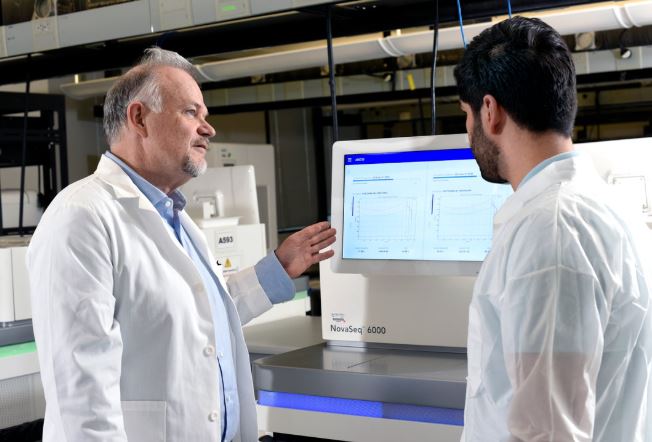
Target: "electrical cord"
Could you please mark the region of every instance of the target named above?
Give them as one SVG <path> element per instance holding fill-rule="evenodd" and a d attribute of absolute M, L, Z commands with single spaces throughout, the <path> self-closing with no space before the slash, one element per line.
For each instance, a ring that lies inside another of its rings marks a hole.
<path fill-rule="evenodd" d="M 511 0 L 509 0 L 507 1 L 508 5 L 508 14 L 509 18 L 512 18 L 512 11 Z"/>
<path fill-rule="evenodd" d="M 466 45 L 467 47 L 463 26 L 463 20 L 461 6 L 460 0 L 457 0 L 458 15 L 460 28 L 461 36 L 464 48 L 466 49 Z"/>
<path fill-rule="evenodd" d="M 4 233 L 3 222 L 2 200 L 2 193 L 1 178 L 0 181 L 0 235 L 1 237 Z"/>
<path fill-rule="evenodd" d="M 419 123 L 420 131 L 419 135 L 424 135 L 426 134 L 425 129 L 425 121 L 423 109 L 423 105 L 422 98 L 420 97 L 418 98 L 419 118 Z"/>
<path fill-rule="evenodd" d="M 436 64 L 438 49 L 439 12 L 438 0 L 434 0 L 435 11 L 435 20 L 433 32 L 433 48 L 431 66 L 431 135 L 436 135 L 436 90 L 435 86 L 436 76 Z"/>
<path fill-rule="evenodd" d="M 18 231 L 20 236 L 24 235 L 23 228 L 24 230 L 24 202 L 25 186 L 27 139 L 28 116 L 29 112 L 30 79 L 30 68 L 31 54 L 28 54 L 27 59 L 25 98 L 25 106 L 23 124 L 22 142 L 21 163 L 19 206 L 19 216 Z"/>
<path fill-rule="evenodd" d="M 329 83 L 331 98 L 332 126 L 332 139 L 333 143 L 337 142 L 339 133 L 337 113 L 336 91 L 335 76 L 335 69 L 333 53 L 332 21 L 332 8 L 330 5 L 327 10 L 327 45 L 328 55 L 329 77 Z"/>

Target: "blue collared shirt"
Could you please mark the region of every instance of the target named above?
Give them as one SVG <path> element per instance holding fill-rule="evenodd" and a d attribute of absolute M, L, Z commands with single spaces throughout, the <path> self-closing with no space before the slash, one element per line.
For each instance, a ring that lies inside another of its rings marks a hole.
<path fill-rule="evenodd" d="M 232 441 L 239 429 L 240 412 L 236 373 L 230 327 L 224 299 L 228 295 L 209 265 L 201 256 L 179 220 L 179 212 L 184 209 L 186 201 L 180 190 L 174 190 L 168 195 L 147 181 L 111 152 L 106 152 L 105 155 L 119 165 L 159 213 L 192 260 L 200 274 L 208 294 L 213 319 L 220 384 L 220 399 L 222 403 L 222 441 Z M 260 284 L 272 303 L 287 301 L 294 295 L 294 285 L 272 251 L 254 267 Z"/>

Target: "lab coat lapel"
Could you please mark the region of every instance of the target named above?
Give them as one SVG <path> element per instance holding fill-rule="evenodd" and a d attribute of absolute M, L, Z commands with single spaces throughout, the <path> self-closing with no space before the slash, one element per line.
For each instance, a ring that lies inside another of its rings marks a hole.
<path fill-rule="evenodd" d="M 103 155 L 101 157 L 95 173 L 101 180 L 108 184 L 113 192 L 115 198 L 119 200 L 138 200 L 138 207 L 143 210 L 157 212 L 152 205 L 118 164 L 107 157 Z"/>
<path fill-rule="evenodd" d="M 185 212 L 180 212 L 180 220 L 188 235 L 193 242 L 199 254 L 209 263 L 213 272 L 218 278 L 220 283 L 227 294 L 223 299 L 231 327 L 231 331 L 234 341 L 234 355 L 238 381 L 237 386 L 240 399 L 241 424 L 239 433 L 233 442 L 256 440 L 256 429 L 251 427 L 250 422 L 256 422 L 256 411 L 253 405 L 255 401 L 249 355 L 242 331 L 240 317 L 234 301 L 228 293 L 228 288 L 224 277 L 207 245 L 204 235 L 199 228 Z"/>
<path fill-rule="evenodd" d="M 183 211 L 179 213 L 180 221 L 195 246 L 196 249 L 203 259 L 210 265 L 211 271 L 216 274 L 222 286 L 222 287 L 226 289 L 226 282 L 221 271 L 217 265 L 215 258 L 208 248 L 204 235 L 199 228 L 186 212 Z"/>
<path fill-rule="evenodd" d="M 213 263 L 212 258 L 206 244 L 205 238 L 203 234 L 194 222 L 185 211 L 180 211 L 179 216 L 180 222 L 188 234 L 195 247 L 203 259 L 207 262 Z"/>
<path fill-rule="evenodd" d="M 198 284 L 203 286 L 199 273 L 187 253 L 171 231 L 167 227 L 163 219 L 151 203 L 121 168 L 109 158 L 102 156 L 95 173 L 106 183 L 110 186 L 117 201 L 133 216 L 140 228 L 146 229 L 156 244 L 162 257 L 170 262 L 186 280 L 190 287 L 196 288 Z"/>

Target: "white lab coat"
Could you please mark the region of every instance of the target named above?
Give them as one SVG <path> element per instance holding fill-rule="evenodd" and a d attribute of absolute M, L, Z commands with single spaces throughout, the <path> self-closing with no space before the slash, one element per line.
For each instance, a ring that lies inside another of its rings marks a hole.
<path fill-rule="evenodd" d="M 96 173 L 65 188 L 48 207 L 32 239 L 27 256 L 31 284 L 34 328 L 46 401 L 43 442 L 133 441 L 137 442 L 172 441 L 186 442 L 219 441 L 221 412 L 213 322 L 206 290 L 195 266 L 156 210 L 118 165 L 103 156 Z M 228 287 L 234 302 L 226 302 L 238 382 L 241 427 L 236 441 L 247 442 L 257 441 L 256 413 L 249 357 L 240 326 L 272 306 L 259 283 L 254 270 L 250 268 L 230 277 Z M 181 212 L 181 222 L 207 263 L 215 263 L 202 234 L 186 214 Z M 220 267 L 212 265 L 223 286 L 227 288 Z"/>
<path fill-rule="evenodd" d="M 620 207 L 594 169 L 589 157 L 579 156 L 552 163 L 520 187 L 495 215 L 493 246 L 478 276 L 470 309 L 468 347 L 468 374 L 464 441 L 508 441 L 584 441 L 617 442 L 652 441 L 650 372 L 652 361 L 652 326 L 650 308 L 650 250 L 649 233 L 640 219 L 626 217 L 629 210 Z"/>

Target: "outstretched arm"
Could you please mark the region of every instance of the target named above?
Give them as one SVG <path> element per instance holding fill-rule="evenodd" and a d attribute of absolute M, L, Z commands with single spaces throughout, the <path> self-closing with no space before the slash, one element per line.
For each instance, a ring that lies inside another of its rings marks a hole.
<path fill-rule="evenodd" d="M 232 298 L 239 313 L 242 325 L 271 308 L 273 304 L 288 301 L 294 296 L 294 285 L 290 278 L 295 278 L 299 276 L 311 265 L 333 256 L 333 251 L 319 252 L 335 242 L 335 230 L 326 222 L 320 222 L 307 227 L 287 238 L 277 249 L 275 253 L 271 253 L 260 261 L 254 267 L 246 269 L 230 276 L 227 284 Z"/>

